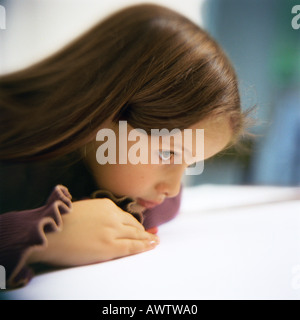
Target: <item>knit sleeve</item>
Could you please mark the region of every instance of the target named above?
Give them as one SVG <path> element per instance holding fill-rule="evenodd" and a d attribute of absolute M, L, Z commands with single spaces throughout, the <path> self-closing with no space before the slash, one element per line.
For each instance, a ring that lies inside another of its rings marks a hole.
<path fill-rule="evenodd" d="M 155 228 L 162 224 L 166 223 L 176 217 L 180 210 L 182 191 L 182 185 L 181 185 L 179 194 L 174 197 L 165 199 L 161 204 L 151 209 L 142 209 L 142 211 L 140 206 L 136 206 L 136 201 L 131 198 L 126 196 L 117 198 L 111 192 L 103 190 L 98 190 L 91 194 L 91 198 L 109 198 L 117 205 L 122 209 L 132 214 L 140 223 L 144 225 L 145 229 L 148 230 Z"/>
<path fill-rule="evenodd" d="M 181 185 L 180 191 L 177 196 L 170 198 L 165 199 L 165 201 L 161 204 L 151 209 L 148 209 L 144 211 L 143 216 L 143 224 L 146 230 L 154 228 L 159 226 L 173 219 L 179 214 L 180 210 L 181 201 L 182 193 L 182 187 Z"/>
<path fill-rule="evenodd" d="M 30 210 L 8 212 L 0 215 L 0 265 L 4 266 L 6 273 L 6 284 L 7 288 L 15 288 L 25 285 L 33 277 L 33 271 L 25 262 L 32 251 L 48 246 L 47 245 L 46 233 L 58 231 L 62 228 L 62 220 L 61 215 L 70 212 L 72 207 L 71 196 L 67 188 L 61 185 L 57 185 L 53 190 L 44 206 Z"/>

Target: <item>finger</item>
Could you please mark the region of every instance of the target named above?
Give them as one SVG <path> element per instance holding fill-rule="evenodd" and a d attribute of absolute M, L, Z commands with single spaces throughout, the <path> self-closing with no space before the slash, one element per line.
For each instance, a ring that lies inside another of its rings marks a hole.
<path fill-rule="evenodd" d="M 145 232 L 146 231 L 143 225 L 134 218 L 136 221 L 131 222 L 133 223 L 128 223 L 124 222 L 121 224 L 125 227 L 134 228 L 140 230 L 141 232 Z"/>
<path fill-rule="evenodd" d="M 144 231 L 145 231 L 145 229 L 143 225 L 134 217 L 129 213 L 124 211 L 123 220 L 122 218 L 122 223 L 127 226 L 132 226 L 139 229 L 139 230 Z"/>
<path fill-rule="evenodd" d="M 157 227 L 153 227 L 148 229 L 145 231 L 153 234 L 157 234 L 158 232 L 158 228 Z"/>
<path fill-rule="evenodd" d="M 115 239 L 129 239 L 144 240 L 148 239 L 150 240 L 159 241 L 159 240 L 158 236 L 152 234 L 143 230 L 141 230 L 138 228 L 134 227 L 130 225 L 124 225 L 120 232 L 121 232 L 119 236 Z"/>
<path fill-rule="evenodd" d="M 119 247 L 121 255 L 124 256 L 135 254 L 150 250 L 155 248 L 158 244 L 159 243 L 154 240 L 149 239 L 143 240 L 137 240 L 125 239 L 121 239 L 123 240 L 119 240 Z"/>

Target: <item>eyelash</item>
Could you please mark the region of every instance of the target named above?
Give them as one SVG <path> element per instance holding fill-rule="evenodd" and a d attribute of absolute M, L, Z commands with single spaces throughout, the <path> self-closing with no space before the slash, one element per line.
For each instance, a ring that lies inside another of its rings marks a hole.
<path fill-rule="evenodd" d="M 163 163 L 165 162 L 163 161 L 166 161 L 170 160 L 174 157 L 175 153 L 176 152 L 170 151 L 159 151 L 159 156 Z M 162 154 L 165 153 L 169 153 L 170 155 L 168 159 L 163 159 L 163 158 Z M 171 160 L 170 163 L 168 164 L 171 164 Z"/>
<path fill-rule="evenodd" d="M 175 158 L 174 157 L 176 153 L 177 152 L 171 151 L 159 151 L 158 154 L 159 152 L 159 156 L 162 161 L 163 165 L 165 160 L 166 161 L 170 159 L 171 160 L 171 158 Z M 161 154 L 164 152 L 168 152 L 170 154 L 170 158 L 168 159 L 163 160 Z M 188 168 L 193 167 L 195 164 L 196 163 L 192 163 L 192 164 L 188 166 Z M 165 163 L 168 164 L 172 164 L 172 163 L 170 160 L 170 163 Z"/>

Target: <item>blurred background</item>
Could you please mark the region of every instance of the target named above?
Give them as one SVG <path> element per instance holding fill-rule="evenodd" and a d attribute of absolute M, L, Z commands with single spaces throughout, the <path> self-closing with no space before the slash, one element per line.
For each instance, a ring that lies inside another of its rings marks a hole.
<path fill-rule="evenodd" d="M 247 147 L 247 151 L 229 150 L 205 162 L 204 172 L 198 176 L 185 176 L 184 181 L 185 185 L 214 184 L 257 185 L 272 185 L 291 186 L 300 185 L 300 29 L 293 29 L 291 22 L 295 14 L 292 14 L 292 7 L 300 3 L 295 0 L 167 0 L 148 1 L 108 0 L 0 0 L 0 74 L 8 73 L 25 67 L 47 56 L 90 27 L 103 17 L 117 9 L 135 3 L 149 2 L 162 4 L 179 11 L 207 30 L 222 46 L 234 65 L 239 79 L 243 110 L 255 106 L 256 110 L 253 116 L 256 123 L 250 130 L 254 137 L 245 138 L 244 143 Z"/>
<path fill-rule="evenodd" d="M 221 157 L 216 157 L 206 163 L 203 175 L 193 179 L 193 183 L 202 183 L 209 180 L 215 183 L 272 185 L 300 185 L 300 29 L 296 30 L 292 28 L 291 21 L 294 16 L 290 13 L 298 1 L 288 0 L 206 0 L 203 4 L 201 10 L 203 25 L 221 45 L 225 50 L 233 63 L 239 78 L 242 103 L 244 110 L 255 105 L 257 111 L 253 114 L 256 124 L 250 131 L 257 136 L 244 142 L 249 148 L 248 153 L 237 153 L 233 150 Z"/>

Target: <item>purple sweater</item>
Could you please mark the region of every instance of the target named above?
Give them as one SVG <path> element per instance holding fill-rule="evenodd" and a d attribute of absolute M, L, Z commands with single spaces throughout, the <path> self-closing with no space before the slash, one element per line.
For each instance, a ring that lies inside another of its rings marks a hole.
<path fill-rule="evenodd" d="M 27 258 L 34 249 L 46 247 L 46 238 L 48 232 L 56 232 L 62 228 L 61 215 L 70 213 L 72 210 L 72 196 L 69 191 L 70 186 L 67 182 L 66 186 L 59 184 L 54 185 L 48 195 L 48 199 L 39 208 L 5 212 L 0 215 L 0 265 L 4 266 L 6 270 L 6 282 L 7 288 L 14 288 L 22 286 L 29 282 L 34 274 L 33 270 L 26 262 Z M 109 192 L 102 190 L 96 190 L 88 195 L 82 194 L 80 198 L 78 190 L 74 189 L 77 193 L 77 200 L 89 198 L 110 198 L 120 207 L 124 210 L 129 212 L 139 220 L 144 226 L 146 230 L 160 225 L 170 220 L 176 216 L 180 207 L 181 191 L 176 197 L 167 199 L 161 204 L 154 208 L 145 210 L 144 213 L 134 212 L 130 209 L 133 199 L 126 197 L 116 198 Z M 18 195 L 17 191 L 14 195 L 17 207 Z M 1 178 L 9 171 L 7 168 L 2 173 Z M 87 179 L 91 179 L 91 175 L 87 174 L 83 177 Z"/>

